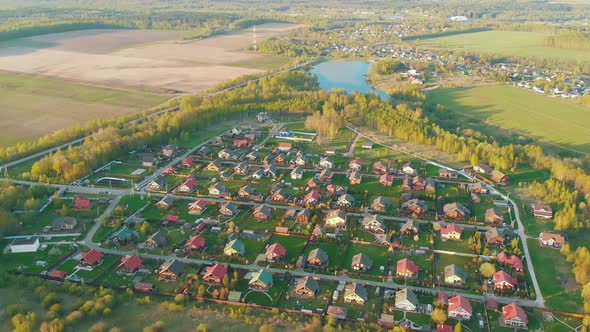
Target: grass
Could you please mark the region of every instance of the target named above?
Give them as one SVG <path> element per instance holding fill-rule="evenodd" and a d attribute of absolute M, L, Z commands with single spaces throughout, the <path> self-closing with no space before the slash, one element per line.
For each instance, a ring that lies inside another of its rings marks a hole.
<path fill-rule="evenodd" d="M 421 40 L 417 43 L 424 45 L 430 45 L 464 49 L 472 51 L 508 56 L 531 57 L 575 61 L 588 62 L 587 52 L 581 51 L 549 47 L 544 45 L 544 39 L 547 35 L 541 33 L 531 32 L 509 31 L 485 31 L 481 32 L 467 33 L 435 38 L 430 38 Z"/>
<path fill-rule="evenodd" d="M 286 264 L 295 264 L 298 258 L 301 254 L 305 246 L 307 239 L 298 237 L 290 236 L 272 235 L 270 239 L 266 242 L 270 245 L 277 242 L 284 246 L 287 252 L 287 254 L 283 262 Z"/>
<path fill-rule="evenodd" d="M 462 127 L 471 128 L 495 137 L 504 136 L 509 140 L 515 141 L 522 141 L 523 136 L 529 139 L 542 140 L 569 150 L 585 153 L 590 152 L 590 128 L 584 124 L 590 123 L 590 112 L 582 106 L 560 100 L 539 95 L 527 91 L 506 86 L 485 86 L 477 87 L 439 89 L 428 94 L 428 103 L 445 105 L 446 111 L 434 115 L 442 120 L 443 126 L 455 129 L 458 124 Z"/>
<path fill-rule="evenodd" d="M 326 310 L 333 291 L 336 285 L 332 282 L 324 281 L 320 281 L 318 295 L 312 298 L 302 298 L 295 295 L 294 288 L 298 278 L 294 278 L 288 287 L 279 301 L 278 300 L 277 306 L 282 308 L 298 310 L 305 309 L 310 310 L 321 309 Z"/>
<path fill-rule="evenodd" d="M 281 68 L 293 60 L 291 59 L 282 57 L 272 56 L 261 56 L 263 57 L 258 57 L 254 59 L 245 60 L 240 62 L 232 63 L 231 66 L 246 68 L 258 69 L 267 70 L 275 70 Z"/>
<path fill-rule="evenodd" d="M 66 245 L 61 246 L 50 246 L 45 250 L 32 253 L 26 253 L 6 254 L 0 255 L 0 271 L 16 270 L 31 273 L 39 273 L 47 269 L 58 262 L 67 254 L 73 251 L 73 247 Z M 37 266 L 36 261 L 44 261 L 47 263 L 43 266 Z"/>
<path fill-rule="evenodd" d="M 344 261 L 344 268 L 353 271 L 351 265 L 353 256 L 359 253 L 363 253 L 372 259 L 373 263 L 373 267 L 365 273 L 372 275 L 386 275 L 389 262 L 389 253 L 386 247 L 368 245 L 356 244 L 352 243 L 348 248 Z M 382 265 L 386 269 L 381 273 L 380 268 Z"/>
<path fill-rule="evenodd" d="M 54 80 L 39 78 L 35 78 L 3 73 L 0 77 L 0 107 L 3 111 L 3 116 L 0 122 L 0 146 L 9 146 L 36 138 L 60 129 L 71 127 L 93 120 L 106 119 L 143 110 L 157 105 L 165 101 L 168 97 L 77 84 Z"/>

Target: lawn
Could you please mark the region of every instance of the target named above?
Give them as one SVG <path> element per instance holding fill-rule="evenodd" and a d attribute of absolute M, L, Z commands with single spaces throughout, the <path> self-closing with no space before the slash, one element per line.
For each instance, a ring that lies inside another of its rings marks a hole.
<path fill-rule="evenodd" d="M 320 243 L 307 247 L 304 254 L 306 258 L 309 252 L 316 248 L 322 249 L 328 255 L 329 259 L 327 268 L 333 270 L 339 270 L 343 268 L 345 263 L 344 260 L 344 255 L 341 254 L 347 251 L 347 244 L 327 243 Z"/>
<path fill-rule="evenodd" d="M 344 267 L 342 268 L 348 269 L 349 273 L 353 271 L 351 267 L 352 260 L 353 256 L 359 253 L 363 253 L 372 259 L 373 263 L 372 269 L 366 272 L 367 274 L 379 276 L 378 275 L 384 276 L 387 275 L 389 263 L 389 253 L 386 247 L 358 244 L 353 243 L 349 246 L 344 259 Z M 381 265 L 385 268 L 383 272 L 380 269 Z"/>
<path fill-rule="evenodd" d="M 27 253 L 5 254 L 0 255 L 0 271 L 14 270 L 32 273 L 39 273 L 45 270 L 60 261 L 64 256 L 73 251 L 73 247 L 66 245 L 61 246 L 50 246 L 45 250 L 32 253 Z M 37 261 L 45 261 L 46 265 L 36 265 Z"/>
<path fill-rule="evenodd" d="M 584 124 L 590 123 L 590 113 L 585 107 L 566 101 L 550 98 L 527 91 L 507 86 L 485 86 L 477 87 L 438 89 L 429 93 L 427 103 L 433 105 L 440 104 L 446 107 L 444 115 L 439 114 L 435 116 L 441 118 L 443 126 L 455 128 L 459 126 L 474 129 L 495 137 L 504 134 L 511 136 L 524 137 L 546 141 L 568 149 L 585 153 L 590 152 L 590 128 Z"/>
<path fill-rule="evenodd" d="M 286 258 L 282 261 L 286 264 L 295 264 L 298 258 L 301 254 L 307 242 L 307 238 L 303 238 L 292 236 L 284 236 L 275 234 L 271 236 L 267 243 L 269 245 L 277 242 L 284 246 L 287 252 Z"/>
<path fill-rule="evenodd" d="M 430 259 L 431 254 L 425 253 L 416 253 L 414 252 L 402 251 L 397 250 L 393 252 L 391 259 L 391 271 L 393 276 L 396 277 L 397 266 L 397 262 L 403 258 L 407 258 L 410 260 L 420 268 L 417 278 L 413 279 L 408 279 L 406 284 L 418 285 L 428 287 L 432 287 L 432 279 L 433 275 L 432 270 L 432 263 Z M 400 280 L 403 284 L 403 277 L 398 279 L 399 282 Z"/>
<path fill-rule="evenodd" d="M 294 288 L 298 279 L 294 277 L 277 304 L 278 307 L 289 309 L 299 310 L 303 309 L 312 310 L 321 309 L 326 310 L 333 291 L 335 287 L 335 283 L 327 281 L 319 281 L 319 290 L 318 295 L 312 298 L 302 298 L 294 295 Z"/>
<path fill-rule="evenodd" d="M 532 32 L 510 31 L 486 31 L 482 32 L 478 32 L 459 34 L 449 36 L 423 39 L 418 41 L 419 44 L 426 45 L 442 46 L 452 48 L 459 48 L 473 51 L 493 54 L 497 55 L 510 56 L 530 57 L 589 62 L 587 52 L 575 50 L 548 47 L 544 45 L 544 39 L 547 35 L 540 33 Z"/>
<path fill-rule="evenodd" d="M 435 254 L 435 277 L 440 277 L 440 282 L 444 284 L 444 267 L 453 264 L 457 265 L 467 274 L 467 278 L 465 286 L 467 288 L 463 291 L 470 292 L 478 292 L 481 288 L 479 282 L 481 278 L 478 272 L 474 272 L 479 268 L 478 264 L 473 262 L 473 258 L 469 257 L 458 256 L 442 254 Z"/>
<path fill-rule="evenodd" d="M 348 313 L 347 318 L 352 319 L 363 318 L 369 322 L 373 322 L 377 320 L 380 315 L 381 298 L 381 294 L 376 294 L 376 288 L 367 286 L 364 286 L 367 292 L 368 299 L 365 304 L 347 303 L 344 302 L 344 291 L 340 293 L 338 300 L 334 304 L 348 309 Z"/>
<path fill-rule="evenodd" d="M 0 121 L 0 146 L 9 146 L 45 135 L 57 130 L 67 128 L 94 120 L 103 120 L 130 113 L 138 112 L 157 105 L 165 101 L 168 97 L 136 92 L 117 90 L 48 79 L 28 77 L 2 73 L 0 77 L 0 107 L 3 111 L 2 121 Z"/>

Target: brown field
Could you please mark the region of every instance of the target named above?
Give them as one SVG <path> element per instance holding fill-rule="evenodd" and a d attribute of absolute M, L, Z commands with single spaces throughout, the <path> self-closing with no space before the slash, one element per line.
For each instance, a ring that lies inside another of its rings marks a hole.
<path fill-rule="evenodd" d="M 276 65 L 278 61 L 269 56 L 254 54 L 245 50 L 252 42 L 252 31 L 248 30 L 194 41 L 181 41 L 178 33 L 141 30 L 88 30 L 38 36 L 0 43 L 0 70 L 18 72 L 30 75 L 55 78 L 71 81 L 78 81 L 112 87 L 164 93 L 176 92 L 187 93 L 195 93 L 204 91 L 222 81 L 243 75 L 264 72 L 270 64 Z M 257 26 L 257 39 L 260 40 L 300 27 L 292 24 L 265 24 Z M 242 63 L 248 63 L 248 66 L 240 67 Z M 258 61 L 260 66 L 253 65 Z"/>

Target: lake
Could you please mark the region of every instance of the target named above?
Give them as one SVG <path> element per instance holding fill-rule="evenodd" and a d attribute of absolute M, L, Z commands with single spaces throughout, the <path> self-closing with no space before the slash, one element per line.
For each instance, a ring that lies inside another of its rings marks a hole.
<path fill-rule="evenodd" d="M 356 91 L 363 93 L 373 92 L 379 95 L 383 100 L 388 100 L 389 98 L 386 92 L 382 90 L 373 88 L 366 80 L 366 76 L 372 64 L 364 61 L 329 61 L 318 64 L 309 71 L 317 76 L 321 88 L 329 91 L 333 89 L 343 89 L 349 93 Z"/>

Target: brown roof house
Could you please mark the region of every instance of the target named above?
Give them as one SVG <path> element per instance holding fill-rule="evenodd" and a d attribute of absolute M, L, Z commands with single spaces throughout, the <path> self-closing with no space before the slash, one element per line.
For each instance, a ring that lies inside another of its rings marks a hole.
<path fill-rule="evenodd" d="M 399 310 L 408 312 L 412 312 L 416 311 L 419 303 L 416 295 L 409 288 L 403 288 L 395 293 L 395 308 Z"/>
<path fill-rule="evenodd" d="M 159 230 L 158 231 L 148 237 L 145 243 L 146 247 L 151 248 L 160 248 L 166 245 L 168 241 L 168 236 L 163 231 Z"/>
<path fill-rule="evenodd" d="M 409 214 L 413 214 L 420 215 L 426 213 L 428 210 L 428 208 L 424 201 L 417 199 L 410 199 L 402 204 L 401 208 L 404 213 Z"/>
<path fill-rule="evenodd" d="M 159 280 L 170 282 L 175 282 L 181 277 L 184 272 L 184 265 L 179 261 L 174 259 L 165 262 L 158 268 L 157 272 L 159 276 Z"/>
<path fill-rule="evenodd" d="M 503 173 L 499 171 L 495 170 L 494 169 L 491 173 L 492 179 L 497 183 L 502 184 L 506 184 L 508 181 L 508 177 Z"/>
<path fill-rule="evenodd" d="M 268 246 L 266 250 L 265 257 L 267 261 L 276 261 L 284 259 L 286 256 L 287 252 L 285 247 L 279 243 L 275 243 L 269 246 Z"/>
<path fill-rule="evenodd" d="M 379 196 L 372 201 L 371 208 L 372 210 L 380 212 L 384 212 L 389 208 L 391 204 L 387 199 L 382 196 Z"/>
<path fill-rule="evenodd" d="M 540 238 L 540 242 L 543 246 L 547 246 L 556 248 L 560 248 L 566 244 L 567 240 L 565 236 L 559 233 L 552 231 L 547 231 L 540 233 L 539 240 Z"/>
<path fill-rule="evenodd" d="M 373 262 L 371 258 L 365 254 L 363 253 L 359 253 L 353 256 L 351 266 L 352 270 L 359 271 L 367 271 L 371 269 L 373 264 Z"/>
<path fill-rule="evenodd" d="M 346 303 L 363 304 L 367 301 L 368 297 L 366 289 L 359 283 L 355 281 L 346 285 L 344 293 L 344 302 Z"/>
<path fill-rule="evenodd" d="M 225 266 L 218 263 L 214 265 L 207 268 L 202 278 L 204 283 L 210 284 L 221 285 L 223 279 L 227 274 L 228 268 Z"/>
<path fill-rule="evenodd" d="M 505 221 L 504 220 L 503 214 L 497 211 L 493 208 L 490 208 L 486 210 L 485 215 L 485 221 L 486 223 L 497 224 L 501 224 Z"/>
<path fill-rule="evenodd" d="M 466 281 L 466 273 L 456 264 L 453 264 L 445 266 L 444 271 L 444 281 L 446 284 L 453 285 L 463 285 Z"/>
<path fill-rule="evenodd" d="M 462 205 L 458 203 L 448 203 L 450 204 L 445 204 L 443 207 L 443 212 L 447 218 L 458 219 L 467 218 L 471 215 L 471 211 Z"/>
<path fill-rule="evenodd" d="M 487 230 L 485 234 L 486 242 L 487 246 L 499 246 L 503 245 L 506 239 L 505 240 L 505 235 L 503 230 L 494 227 Z"/>
<path fill-rule="evenodd" d="M 230 216 L 230 217 L 235 215 L 239 212 L 238 208 L 236 204 L 232 202 L 225 202 L 220 206 L 219 211 L 222 215 L 226 216 Z"/>
<path fill-rule="evenodd" d="M 386 232 L 385 227 L 382 220 L 381 219 L 378 215 L 365 215 L 361 222 L 363 229 L 369 231 L 373 233 L 382 234 Z"/>
<path fill-rule="evenodd" d="M 266 205 L 258 205 L 260 206 L 256 206 L 253 210 L 253 215 L 256 220 L 261 221 L 266 221 L 270 220 L 272 216 L 270 207 Z"/>
<path fill-rule="evenodd" d="M 553 211 L 550 205 L 538 204 L 532 204 L 533 213 L 535 217 L 535 218 L 546 219 L 551 219 L 553 216 Z"/>
<path fill-rule="evenodd" d="M 415 220 L 409 219 L 401 226 L 400 231 L 401 234 L 412 235 L 418 234 L 419 232 L 419 226 L 417 222 Z"/>
<path fill-rule="evenodd" d="M 296 296 L 306 298 L 310 298 L 316 296 L 320 290 L 319 283 L 314 279 L 310 276 L 304 276 L 306 277 L 299 278 L 296 283 L 294 291 Z"/>
<path fill-rule="evenodd" d="M 384 186 L 389 187 L 393 186 L 394 182 L 394 176 L 390 174 L 382 174 L 379 178 L 379 183 Z"/>
<path fill-rule="evenodd" d="M 310 265 L 316 266 L 320 266 L 327 265 L 329 258 L 326 252 L 319 248 L 317 248 L 311 251 L 310 251 L 307 257 L 307 263 Z"/>
<path fill-rule="evenodd" d="M 353 205 L 354 205 L 355 201 L 354 197 L 352 195 L 348 194 L 344 194 L 344 195 L 339 196 L 336 202 L 336 206 L 343 207 L 349 207 Z"/>

